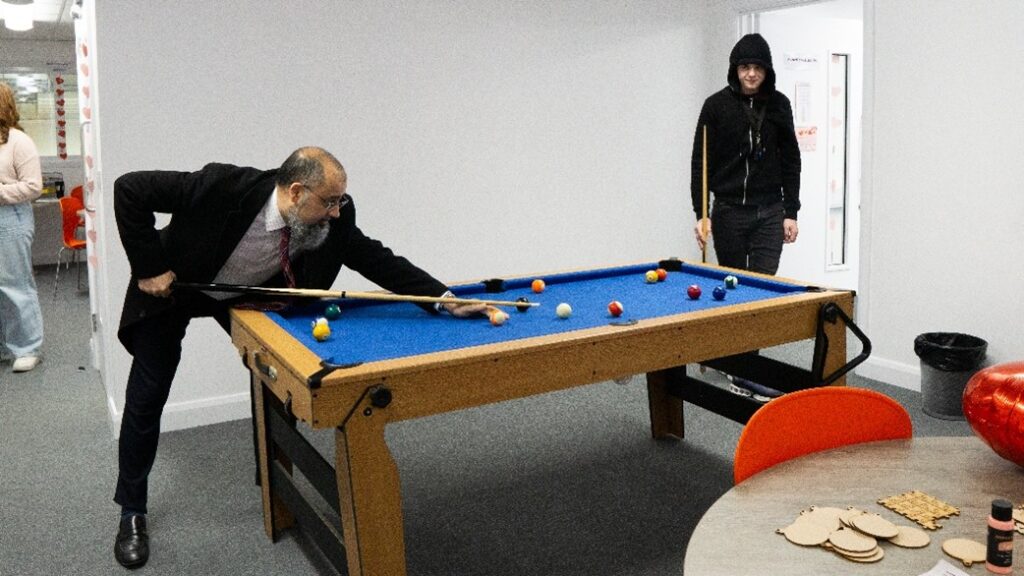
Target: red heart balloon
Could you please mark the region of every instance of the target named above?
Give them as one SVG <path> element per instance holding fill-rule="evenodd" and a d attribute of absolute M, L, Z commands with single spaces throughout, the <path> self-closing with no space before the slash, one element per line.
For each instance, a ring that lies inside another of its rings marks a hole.
<path fill-rule="evenodd" d="M 88 85 L 83 85 L 81 89 L 83 94 L 86 98 L 90 98 L 90 89 Z"/>
<path fill-rule="evenodd" d="M 58 96 L 62 96 L 64 93 L 64 92 L 63 88 L 57 88 L 55 91 Z"/>
<path fill-rule="evenodd" d="M 55 77 L 55 82 L 58 84 L 62 84 L 64 81 L 64 79 L 59 75 Z"/>
<path fill-rule="evenodd" d="M 82 116 L 87 120 L 91 119 L 91 108 L 85 106 L 82 110 Z"/>
<path fill-rule="evenodd" d="M 1024 361 L 992 366 L 978 371 L 969 381 L 965 388 L 963 396 L 963 413 L 975 433 L 999 455 L 1004 458 L 1024 467 Z"/>
<path fill-rule="evenodd" d="M 56 101 L 56 105 L 59 106 L 64 106 L 65 104 L 65 100 L 62 98 L 61 98 Z"/>
<path fill-rule="evenodd" d="M 63 152 L 62 151 L 59 155 L 59 156 L 62 160 L 67 159 L 68 156 L 67 153 Z"/>
<path fill-rule="evenodd" d="M 62 119 L 59 119 L 57 122 L 58 126 L 63 127 L 66 125 L 66 121 Z"/>
<path fill-rule="evenodd" d="M 57 133 L 59 137 L 64 138 L 66 135 L 66 131 L 62 129 L 57 131 Z"/>

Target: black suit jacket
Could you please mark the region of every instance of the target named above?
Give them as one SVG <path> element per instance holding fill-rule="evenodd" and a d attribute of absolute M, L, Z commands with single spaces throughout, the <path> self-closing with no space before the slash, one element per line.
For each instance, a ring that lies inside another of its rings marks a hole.
<path fill-rule="evenodd" d="M 179 304 L 184 299 L 152 297 L 138 289 L 137 279 L 157 276 L 171 269 L 182 282 L 212 282 L 274 190 L 275 170 L 266 171 L 223 164 L 209 164 L 197 172 L 146 171 L 124 174 L 114 182 L 114 209 L 120 236 L 132 270 L 120 323 L 119 338 L 128 348 L 126 334 L 138 322 Z M 354 202 L 350 202 L 341 209 L 340 217 L 331 221 L 327 239 L 318 249 L 301 254 L 293 263 L 297 287 L 329 289 L 344 264 L 387 290 L 403 294 L 438 296 L 448 290 L 445 285 L 377 241 L 364 235 L 356 225 Z M 162 230 L 155 229 L 156 213 L 171 214 L 171 220 Z M 284 286 L 281 274 L 266 282 L 266 286 Z"/>

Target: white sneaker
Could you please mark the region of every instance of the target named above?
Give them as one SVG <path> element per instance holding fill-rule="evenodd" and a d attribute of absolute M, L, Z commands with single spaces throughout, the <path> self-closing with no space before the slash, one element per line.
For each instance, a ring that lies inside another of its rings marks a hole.
<path fill-rule="evenodd" d="M 39 363 L 41 359 L 36 356 L 26 356 L 18 358 L 13 362 L 12 371 L 16 373 L 21 372 L 28 372 L 35 368 Z"/>

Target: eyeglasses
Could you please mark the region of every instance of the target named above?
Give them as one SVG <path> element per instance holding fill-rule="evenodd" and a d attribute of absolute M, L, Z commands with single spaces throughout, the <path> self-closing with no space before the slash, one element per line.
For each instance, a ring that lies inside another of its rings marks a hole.
<path fill-rule="evenodd" d="M 329 211 L 335 208 L 341 208 L 347 205 L 350 201 L 350 196 L 346 193 L 339 198 L 331 199 L 327 199 L 315 193 L 309 186 L 303 185 L 308 191 L 320 201 L 325 210 Z"/>

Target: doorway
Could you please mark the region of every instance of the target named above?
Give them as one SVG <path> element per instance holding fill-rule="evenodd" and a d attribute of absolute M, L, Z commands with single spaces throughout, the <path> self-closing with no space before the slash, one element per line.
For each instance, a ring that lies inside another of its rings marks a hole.
<path fill-rule="evenodd" d="M 777 88 L 792 102 L 802 162 L 799 221 L 800 233 L 798 241 L 785 247 L 778 275 L 818 285 L 852 290 L 857 288 L 859 273 L 861 151 L 861 120 L 863 81 L 863 0 L 832 0 L 782 9 L 744 14 L 740 20 L 741 33 L 759 32 L 771 46 Z"/>

